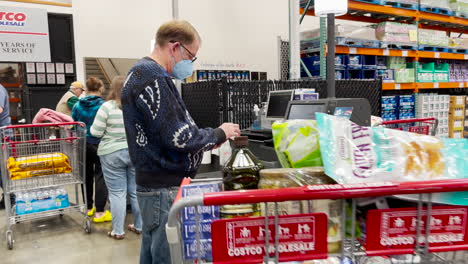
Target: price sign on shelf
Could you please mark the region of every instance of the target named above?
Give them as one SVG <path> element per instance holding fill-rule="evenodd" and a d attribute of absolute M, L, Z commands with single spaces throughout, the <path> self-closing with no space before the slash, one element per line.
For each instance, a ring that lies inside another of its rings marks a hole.
<path fill-rule="evenodd" d="M 440 58 L 440 54 L 441 53 L 437 52 L 434 54 L 434 58 Z"/>
<path fill-rule="evenodd" d="M 464 87 L 464 83 L 462 82 L 459 83 L 459 88 L 463 88 Z"/>
<path fill-rule="evenodd" d="M 367 220 L 366 250 L 369 255 L 396 254 L 413 254 L 416 243 L 416 239 L 422 244 L 427 243 L 425 235 L 426 225 L 430 224 L 430 234 L 428 238 L 431 250 L 444 251 L 453 251 L 455 248 L 459 250 L 468 250 L 468 207 L 448 206 L 432 207 L 431 216 L 428 220 L 426 208 L 422 210 L 422 215 L 421 222 L 418 223 L 417 212 L 417 208 L 405 208 L 378 210 L 368 211 Z M 421 234 L 418 238 L 416 237 L 418 224 L 420 226 Z"/>
<path fill-rule="evenodd" d="M 408 51 L 402 51 L 402 56 L 404 57 L 408 57 Z"/>
<path fill-rule="evenodd" d="M 383 56 L 390 56 L 390 50 L 388 49 L 384 49 L 383 52 Z"/>
<path fill-rule="evenodd" d="M 352 54 L 356 54 L 357 53 L 357 49 L 355 48 L 349 48 L 349 53 Z"/>
<path fill-rule="evenodd" d="M 401 85 L 399 84 L 395 84 L 395 90 L 400 90 L 401 89 Z"/>
<path fill-rule="evenodd" d="M 465 54 L 464 57 L 465 60 L 468 60 L 468 54 Z"/>
<path fill-rule="evenodd" d="M 433 88 L 439 88 L 439 83 L 437 82 L 435 83 L 433 83 Z"/>
<path fill-rule="evenodd" d="M 212 223 L 212 241 L 213 263 L 263 263 L 265 254 L 275 255 L 275 232 L 274 217 L 269 217 L 269 225 L 267 229 L 265 226 L 265 220 L 263 216 L 256 218 L 241 218 L 217 220 Z M 328 223 L 327 215 L 322 213 L 315 213 L 303 215 L 279 216 L 278 232 L 279 240 L 278 248 L 280 261 L 296 261 L 327 258 L 327 237 L 328 229 L 322 227 L 327 227 Z M 269 238 L 269 247 L 267 248 L 265 244 L 267 233 Z"/>

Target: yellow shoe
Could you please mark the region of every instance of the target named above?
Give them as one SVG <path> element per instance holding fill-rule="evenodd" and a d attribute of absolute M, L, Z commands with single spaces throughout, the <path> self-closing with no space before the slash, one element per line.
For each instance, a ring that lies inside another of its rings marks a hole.
<path fill-rule="evenodd" d="M 93 209 L 88 210 L 87 215 L 90 216 L 90 217 L 94 215 L 95 211 L 95 207 L 91 208 Z"/>
<path fill-rule="evenodd" d="M 112 217 L 111 213 L 107 210 L 106 210 L 103 216 L 98 218 L 93 218 L 93 222 L 97 223 L 110 222 L 112 221 Z"/>

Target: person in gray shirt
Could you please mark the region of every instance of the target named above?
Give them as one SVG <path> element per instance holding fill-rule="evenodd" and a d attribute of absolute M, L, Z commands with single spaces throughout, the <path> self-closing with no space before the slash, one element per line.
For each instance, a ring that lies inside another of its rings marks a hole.
<path fill-rule="evenodd" d="M 10 114 L 9 107 L 9 99 L 8 92 L 0 83 L 0 127 L 7 126 L 11 124 Z M 4 209 L 5 205 L 4 204 L 3 194 L 0 201 L 0 209 Z M 0 188 L 3 188 L 3 184 L 1 174 L 0 177 Z"/>

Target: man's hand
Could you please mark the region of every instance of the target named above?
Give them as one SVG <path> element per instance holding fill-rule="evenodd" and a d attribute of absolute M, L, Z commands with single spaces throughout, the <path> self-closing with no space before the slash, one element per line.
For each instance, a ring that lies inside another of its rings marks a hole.
<path fill-rule="evenodd" d="M 240 130 L 239 125 L 231 123 L 224 123 L 218 128 L 221 128 L 224 132 L 226 136 L 226 139 L 233 138 L 231 137 L 236 137 L 240 136 Z"/>

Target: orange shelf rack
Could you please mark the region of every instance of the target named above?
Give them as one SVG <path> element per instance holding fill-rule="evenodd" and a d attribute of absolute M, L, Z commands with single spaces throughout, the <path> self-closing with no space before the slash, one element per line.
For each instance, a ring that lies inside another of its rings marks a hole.
<path fill-rule="evenodd" d="M 356 47 L 340 46 L 336 46 L 336 54 L 348 54 L 371 55 L 383 56 L 402 57 L 427 58 L 445 59 L 468 60 L 468 54 L 451 53 L 441 52 L 416 51 L 412 50 L 383 49 L 377 48 L 364 48 Z"/>
<path fill-rule="evenodd" d="M 468 82 L 434 82 L 432 83 L 383 83 L 383 90 L 413 90 L 417 92 L 421 89 L 438 89 L 459 88 L 463 88 L 468 87 Z"/>

